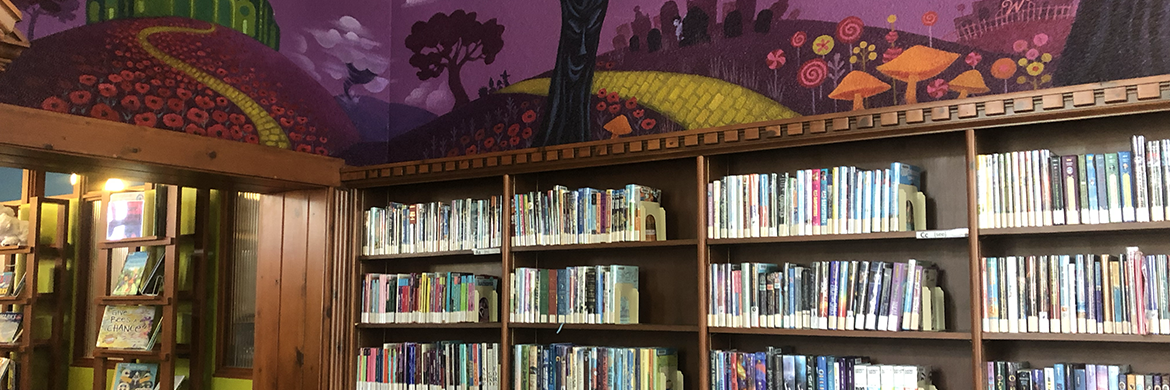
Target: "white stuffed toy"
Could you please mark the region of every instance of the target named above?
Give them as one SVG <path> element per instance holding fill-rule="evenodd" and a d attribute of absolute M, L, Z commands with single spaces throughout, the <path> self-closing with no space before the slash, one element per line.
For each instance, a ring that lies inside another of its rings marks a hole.
<path fill-rule="evenodd" d="M 15 212 L 10 208 L 6 207 L 0 207 L 0 246 L 9 246 L 26 245 L 29 228 L 28 222 L 20 220 L 15 216 Z"/>

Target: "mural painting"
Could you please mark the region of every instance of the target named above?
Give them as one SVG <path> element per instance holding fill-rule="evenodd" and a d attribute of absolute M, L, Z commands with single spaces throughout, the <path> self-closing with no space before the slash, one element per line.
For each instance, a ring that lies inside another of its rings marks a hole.
<path fill-rule="evenodd" d="M 857 3 L 849 0 L 591 0 L 473 2 L 462 0 L 343 0 L 327 4 L 285 0 L 19 0 L 27 21 L 20 23 L 34 45 L 0 77 L 0 102 L 344 158 L 352 166 L 473 154 L 694 129 L 1169 73 L 1167 55 L 1169 3 L 1150 0 L 923 0 Z"/>

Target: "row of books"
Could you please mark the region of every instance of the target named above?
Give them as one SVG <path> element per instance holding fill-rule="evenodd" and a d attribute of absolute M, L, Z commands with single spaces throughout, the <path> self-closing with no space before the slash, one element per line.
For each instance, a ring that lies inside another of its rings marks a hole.
<path fill-rule="evenodd" d="M 496 248 L 500 246 L 502 200 L 500 196 L 493 196 L 488 199 L 458 199 L 447 202 L 435 202 L 407 204 L 392 202 L 385 207 L 372 207 L 364 212 L 364 234 L 362 246 L 362 256 L 421 253 Z"/>
<path fill-rule="evenodd" d="M 1146 141 L 1144 136 L 1136 135 L 1131 138 L 1131 150 L 1104 154 L 1054 155 L 1048 149 L 979 155 L 977 159 L 977 197 L 980 228 L 997 228 L 1106 223 L 1163 221 L 1170 217 L 1170 182 L 1170 140 Z"/>
<path fill-rule="evenodd" d="M 846 357 L 793 355 L 791 350 L 769 346 L 765 352 L 748 352 L 713 350 L 710 354 L 710 380 L 712 390 L 755 390 L 778 389 L 841 390 L 933 389 L 930 368 L 924 366 L 877 364 L 871 363 L 867 357 L 850 356 Z"/>
<path fill-rule="evenodd" d="M 888 169 L 865 170 L 850 166 L 801 170 L 794 173 L 747 174 L 726 176 L 707 185 L 708 220 L 708 238 L 738 238 L 909 231 L 925 229 L 925 196 L 921 191 L 921 168 L 909 164 L 893 162 Z"/>
<path fill-rule="evenodd" d="M 361 322 L 366 323 L 447 323 L 470 322 L 497 322 L 499 310 L 499 277 L 455 272 L 437 272 L 433 273 L 366 274 L 362 286 Z"/>
<path fill-rule="evenodd" d="M 678 352 L 669 348 L 636 348 L 581 346 L 569 344 L 538 345 L 532 344 L 521 344 L 514 347 L 513 378 L 514 390 L 577 390 L 598 389 L 621 390 L 680 390 L 684 388 L 682 374 L 678 370 Z"/>
<path fill-rule="evenodd" d="M 708 325 L 722 327 L 757 327 L 799 329 L 910 331 L 945 331 L 945 296 L 938 284 L 938 269 L 929 263 L 911 259 L 907 262 L 859 261 L 820 261 L 807 265 L 788 263 L 782 265 L 762 263 L 727 263 L 711 264 L 709 272 Z"/>
<path fill-rule="evenodd" d="M 1168 255 L 1144 255 L 1137 247 L 1131 247 L 1122 255 L 1092 255 L 1011 256 L 983 258 L 981 265 L 983 288 L 983 330 L 989 332 L 1030 333 L 1170 334 L 1170 286 L 1167 282 Z"/>
<path fill-rule="evenodd" d="M 517 268 L 512 274 L 512 300 L 511 317 L 512 322 L 543 323 L 633 324 L 639 323 L 639 267 L 627 265 L 599 265 L 595 266 L 577 266 L 560 269 Z"/>
<path fill-rule="evenodd" d="M 614 189 L 581 188 L 574 190 L 558 185 L 547 191 L 540 191 L 514 195 L 512 212 L 513 234 L 513 245 L 521 246 L 604 243 L 632 241 L 658 241 L 666 239 L 666 222 L 665 211 L 661 206 L 661 190 L 637 184 L 628 184 L 624 188 Z"/>
<path fill-rule="evenodd" d="M 986 365 L 986 390 L 1011 389 L 1095 390 L 1113 390 L 1124 389 L 1133 390 L 1162 389 L 1170 385 L 1170 374 L 1144 374 L 1132 373 L 1129 365 L 1078 364 L 1068 363 L 1057 363 L 1050 367 L 1033 367 L 1027 362 L 988 361 Z"/>
<path fill-rule="evenodd" d="M 500 390 L 500 347 L 498 343 L 466 343 L 458 341 L 441 341 L 432 343 L 387 343 L 380 347 L 360 348 L 357 365 L 357 390 L 461 389 L 478 390 Z"/>

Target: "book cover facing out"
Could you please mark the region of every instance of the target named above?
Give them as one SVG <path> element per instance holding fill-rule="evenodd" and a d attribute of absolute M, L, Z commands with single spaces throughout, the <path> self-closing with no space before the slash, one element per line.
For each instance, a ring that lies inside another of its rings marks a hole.
<path fill-rule="evenodd" d="M 144 192 L 125 192 L 111 194 L 109 204 L 107 208 L 107 232 L 106 239 L 112 241 L 132 238 L 143 237 L 143 220 L 145 197 Z"/>
<path fill-rule="evenodd" d="M 151 363 L 120 363 L 115 366 L 113 390 L 155 390 L 155 383 L 157 379 L 158 365 Z"/>
<path fill-rule="evenodd" d="M 127 349 L 146 349 L 149 345 L 153 324 L 156 314 L 156 308 L 152 306 L 107 306 L 103 315 L 96 346 L 100 348 Z"/>
<path fill-rule="evenodd" d="M 14 342 L 16 337 L 20 330 L 23 318 L 23 313 L 17 312 L 2 312 L 0 315 L 0 343 L 10 343 Z"/>
<path fill-rule="evenodd" d="M 119 296 L 134 295 L 138 293 L 144 277 L 145 269 L 148 263 L 149 255 L 147 252 L 134 252 L 127 255 L 120 275 L 117 280 L 117 283 L 111 292 L 111 295 Z"/>

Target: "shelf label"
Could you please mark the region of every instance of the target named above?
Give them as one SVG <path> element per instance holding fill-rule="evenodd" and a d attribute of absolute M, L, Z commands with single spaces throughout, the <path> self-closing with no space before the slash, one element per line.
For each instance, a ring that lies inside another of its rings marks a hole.
<path fill-rule="evenodd" d="M 500 254 L 502 250 L 498 247 L 494 248 L 476 248 L 472 250 L 473 255 L 485 255 Z"/>
<path fill-rule="evenodd" d="M 954 228 L 956 229 L 942 230 L 929 230 L 916 232 L 916 239 L 938 239 L 961 238 L 969 237 L 969 228 Z"/>

